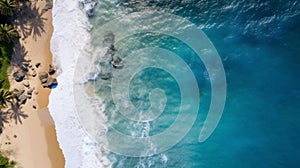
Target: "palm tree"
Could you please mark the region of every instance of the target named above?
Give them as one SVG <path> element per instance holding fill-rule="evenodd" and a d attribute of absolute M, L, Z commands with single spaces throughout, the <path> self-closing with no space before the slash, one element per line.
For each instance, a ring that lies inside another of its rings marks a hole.
<path fill-rule="evenodd" d="M 17 1 L 15 0 L 0 0 L 0 13 L 3 15 L 13 15 L 13 14 L 18 8 Z"/>
<path fill-rule="evenodd" d="M 14 42 L 16 41 L 18 37 L 18 33 L 16 29 L 11 25 L 5 24 L 1 24 L 0 27 L 0 42 L 5 42 L 9 43 Z"/>
<path fill-rule="evenodd" d="M 14 97 L 11 92 L 5 89 L 0 89 L 0 109 L 3 108 L 7 107 L 7 102 L 13 103 L 12 102 L 12 101 L 14 98 Z"/>

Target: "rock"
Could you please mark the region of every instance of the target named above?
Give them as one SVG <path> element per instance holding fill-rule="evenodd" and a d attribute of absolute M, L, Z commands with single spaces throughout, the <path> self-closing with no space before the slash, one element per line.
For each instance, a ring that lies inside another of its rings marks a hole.
<path fill-rule="evenodd" d="M 58 84 L 56 79 L 51 77 L 49 77 L 47 82 L 43 84 L 43 87 L 47 87 L 50 88 L 54 85 L 57 85 Z"/>
<path fill-rule="evenodd" d="M 27 92 L 28 95 L 32 95 L 34 89 L 29 89 Z"/>
<path fill-rule="evenodd" d="M 104 80 L 107 80 L 111 78 L 111 74 L 110 73 L 106 73 L 104 74 L 100 74 L 100 78 Z"/>
<path fill-rule="evenodd" d="M 24 65 L 20 65 L 22 66 L 20 67 L 23 71 L 27 72 L 28 71 L 28 67 Z"/>
<path fill-rule="evenodd" d="M 48 79 L 46 78 L 45 78 L 41 80 L 42 85 L 43 84 L 47 83 Z"/>
<path fill-rule="evenodd" d="M 42 64 L 40 63 L 36 63 L 35 66 L 37 68 Z"/>
<path fill-rule="evenodd" d="M 31 69 L 33 72 L 35 70 L 33 66 Z"/>
<path fill-rule="evenodd" d="M 122 61 L 119 57 L 115 56 L 113 56 L 113 61 L 111 63 L 114 68 L 119 69 L 123 67 L 123 65 L 121 61 Z"/>
<path fill-rule="evenodd" d="M 85 13 L 89 16 L 93 16 L 95 11 L 94 8 L 95 8 L 97 4 L 98 3 L 93 0 L 80 0 L 79 3 L 79 8 L 85 11 Z"/>
<path fill-rule="evenodd" d="M 56 71 L 55 67 L 53 65 L 49 65 L 49 69 L 48 73 L 51 75 L 53 75 Z"/>
<path fill-rule="evenodd" d="M 31 63 L 28 67 L 28 68 L 32 68 L 32 67 Z"/>
<path fill-rule="evenodd" d="M 23 94 L 17 98 L 20 104 L 25 104 L 27 100 L 27 96 Z"/>
<path fill-rule="evenodd" d="M 94 6 L 92 5 L 90 5 L 90 7 L 86 9 L 86 13 L 89 17 L 93 16 L 95 11 L 94 10 Z"/>
<path fill-rule="evenodd" d="M 13 74 L 14 79 L 18 82 L 21 82 L 24 78 L 26 74 L 23 70 L 20 69 Z"/>
<path fill-rule="evenodd" d="M 33 108 L 34 109 L 38 108 L 34 105 L 32 106 Z"/>
<path fill-rule="evenodd" d="M 41 79 L 48 78 L 48 73 L 46 72 L 42 72 L 40 73 L 39 74 L 39 79 Z"/>
<path fill-rule="evenodd" d="M 121 69 L 123 66 L 124 65 L 120 62 L 113 61 L 112 64 L 113 67 L 117 69 Z"/>
<path fill-rule="evenodd" d="M 50 9 L 52 9 L 53 6 L 52 1 L 46 0 L 46 4 L 44 10 L 47 11 Z"/>
<path fill-rule="evenodd" d="M 31 64 L 30 63 L 26 61 L 22 62 L 22 66 L 23 65 L 27 67 Z"/>
<path fill-rule="evenodd" d="M 35 70 L 33 70 L 32 75 L 34 77 L 36 77 L 37 73 Z"/>
<path fill-rule="evenodd" d="M 20 85 L 18 86 L 12 90 L 12 92 L 17 98 L 21 96 L 25 91 L 25 89 L 23 85 Z"/>
<path fill-rule="evenodd" d="M 114 48 L 115 49 L 114 45 L 115 39 L 115 35 L 111 32 L 109 33 L 107 33 L 104 37 L 103 44 L 105 47 L 109 47 L 112 52 Z"/>
<path fill-rule="evenodd" d="M 23 85 L 26 87 L 29 87 L 30 85 L 29 81 L 24 81 Z"/>
<path fill-rule="evenodd" d="M 28 95 L 27 98 L 30 99 L 32 98 L 32 95 Z"/>
<path fill-rule="evenodd" d="M 34 94 L 37 95 L 40 93 L 38 91 L 34 91 Z"/>
<path fill-rule="evenodd" d="M 42 73 L 39 73 L 39 78 L 42 84 L 46 83 L 48 78 L 48 73 L 44 72 L 40 72 Z"/>

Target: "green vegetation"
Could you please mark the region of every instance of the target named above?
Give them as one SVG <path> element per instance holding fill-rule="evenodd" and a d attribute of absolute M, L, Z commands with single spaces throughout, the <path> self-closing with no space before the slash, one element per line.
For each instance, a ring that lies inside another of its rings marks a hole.
<path fill-rule="evenodd" d="M 0 92 L 0 109 L 2 108 L 6 108 L 7 106 L 7 104 L 8 102 L 13 103 L 14 96 L 12 94 L 9 90 L 5 89 L 2 89 L 1 87 Z"/>
<path fill-rule="evenodd" d="M 17 42 L 19 36 L 17 31 L 12 24 L 12 19 L 16 13 L 19 9 L 19 5 L 20 0 L 0 0 L 0 57 L 0 135 L 4 127 L 4 123 L 8 123 L 8 113 L 1 110 L 7 107 L 7 103 L 13 101 L 13 96 L 9 90 L 10 86 L 7 71 L 10 66 L 11 58 L 13 51 L 14 44 Z M 15 161 L 11 161 L 8 157 L 5 156 L 0 153 L 0 168 L 14 168 L 16 163 Z"/>
<path fill-rule="evenodd" d="M 13 48 L 14 44 L 17 40 L 18 36 L 18 33 L 16 29 L 12 26 L 11 21 L 12 23 L 11 18 L 13 14 L 17 11 L 18 7 L 18 1 L 14 0 L 0 0 L 0 18 L 4 18 L 0 20 L 1 24 L 0 25 L 0 85 L 1 89 L 6 89 L 8 90 L 10 86 L 7 74 L 7 71 L 10 65 L 11 56 L 13 52 Z"/>
<path fill-rule="evenodd" d="M 16 162 L 15 161 L 11 161 L 10 159 L 6 157 L 1 154 L 0 155 L 0 168 L 14 168 L 16 164 Z"/>
<path fill-rule="evenodd" d="M 5 42 L 8 44 L 10 44 L 14 42 L 16 42 L 16 41 L 18 37 L 18 33 L 16 29 L 11 25 L 7 24 L 1 24 L 0 27 L 0 41 Z"/>
<path fill-rule="evenodd" d="M 8 78 L 7 71 L 10 66 L 11 55 L 12 55 L 13 50 L 13 46 L 12 44 L 8 44 L 3 42 L 0 42 L 0 88 L 7 89 L 9 89 L 10 86 Z"/>
<path fill-rule="evenodd" d="M 0 0 L 0 13 L 3 15 L 13 15 L 14 13 L 18 8 L 17 1 L 15 0 Z"/>

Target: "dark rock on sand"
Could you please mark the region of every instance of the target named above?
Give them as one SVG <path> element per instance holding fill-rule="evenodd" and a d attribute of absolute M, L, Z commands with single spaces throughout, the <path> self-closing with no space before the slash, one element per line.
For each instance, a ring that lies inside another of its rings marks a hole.
<path fill-rule="evenodd" d="M 34 77 L 36 77 L 37 73 L 35 70 L 33 70 L 32 75 Z"/>
<path fill-rule="evenodd" d="M 40 68 L 38 67 L 42 64 L 40 63 L 36 63 L 35 66 L 36 68 Z"/>
<path fill-rule="evenodd" d="M 24 65 L 20 65 L 22 66 L 20 67 L 23 71 L 28 72 L 28 67 Z"/>
<path fill-rule="evenodd" d="M 20 97 L 25 91 L 25 90 L 24 86 L 20 85 L 18 86 L 12 90 L 12 92 L 16 97 Z"/>
<path fill-rule="evenodd" d="M 44 72 L 40 72 L 42 73 L 39 73 L 39 78 L 43 87 L 45 88 L 49 87 L 47 88 L 51 88 L 53 85 L 57 85 L 58 84 L 56 79 L 52 77 L 49 76 L 48 73 Z"/>
<path fill-rule="evenodd" d="M 14 79 L 18 82 L 21 82 L 24 78 L 26 74 L 23 70 L 20 69 L 18 70 L 14 73 L 13 74 Z"/>
<path fill-rule="evenodd" d="M 32 95 L 34 89 L 32 88 L 31 88 L 27 91 L 27 95 Z"/>
<path fill-rule="evenodd" d="M 27 100 L 28 96 L 27 98 L 27 95 L 23 94 L 21 95 L 18 97 L 17 96 L 17 100 L 18 100 L 20 104 L 25 104 Z"/>
<path fill-rule="evenodd" d="M 26 61 L 22 62 L 22 66 L 23 65 L 27 67 L 31 64 L 30 63 Z"/>
<path fill-rule="evenodd" d="M 56 68 L 52 65 L 49 65 L 49 69 L 48 73 L 51 75 L 52 75 L 56 72 Z"/>
<path fill-rule="evenodd" d="M 39 78 L 42 84 L 46 83 L 48 79 L 48 75 L 49 77 L 48 73 L 44 72 L 40 72 L 42 73 L 39 73 Z"/>
<path fill-rule="evenodd" d="M 49 77 L 46 83 L 43 83 L 42 85 L 45 89 L 46 87 L 50 88 L 54 85 L 57 85 L 58 83 L 56 79 L 51 77 Z"/>

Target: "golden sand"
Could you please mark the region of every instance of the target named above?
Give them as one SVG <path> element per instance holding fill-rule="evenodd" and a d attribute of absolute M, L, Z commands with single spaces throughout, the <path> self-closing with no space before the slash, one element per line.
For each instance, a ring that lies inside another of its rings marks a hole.
<path fill-rule="evenodd" d="M 33 94 L 32 99 L 28 100 L 22 109 L 28 116 L 28 118 L 22 120 L 23 124 L 16 124 L 13 120 L 8 124 L 6 124 L 3 132 L 0 137 L 1 146 L 1 150 L 11 151 L 8 156 L 18 162 L 17 167 L 30 168 L 63 168 L 65 163 L 63 155 L 57 141 L 54 123 L 47 108 L 48 104 L 48 98 L 51 90 L 47 88 L 42 88 L 38 77 L 29 76 L 28 79 L 31 87 L 35 87 L 39 91 L 38 95 Z M 43 18 L 46 18 L 44 29 L 46 31 L 35 39 L 31 35 L 20 41 L 21 45 L 23 45 L 28 53 L 25 59 L 30 60 L 33 66 L 39 61 L 42 65 L 36 69 L 37 73 L 45 71 L 47 72 L 50 64 L 52 63 L 52 56 L 50 50 L 50 41 L 53 30 L 52 23 L 52 15 L 51 10 L 49 10 L 43 14 Z M 42 9 L 45 5 L 45 1 L 38 1 L 36 5 Z M 11 79 L 11 88 L 20 84 Z M 36 109 L 32 108 L 34 104 L 37 108 Z M 18 136 L 15 139 L 14 135 Z M 10 142 L 10 144 L 6 143 Z"/>

